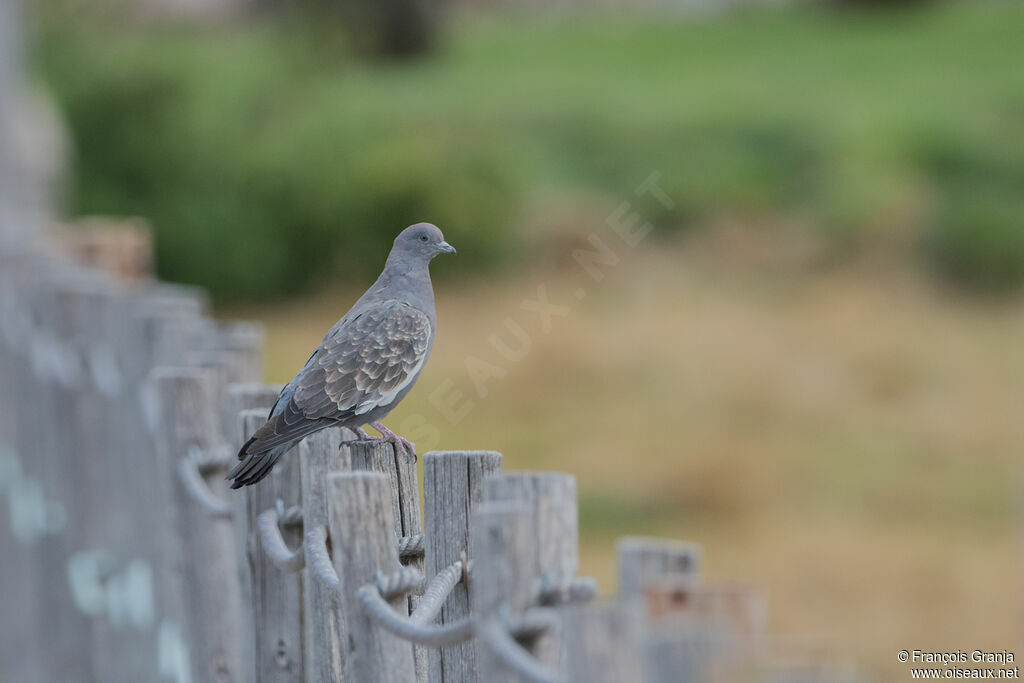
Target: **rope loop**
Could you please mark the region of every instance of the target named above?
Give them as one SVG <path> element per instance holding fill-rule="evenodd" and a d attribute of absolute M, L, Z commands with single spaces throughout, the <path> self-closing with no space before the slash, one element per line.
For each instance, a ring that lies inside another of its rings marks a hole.
<path fill-rule="evenodd" d="M 282 499 L 278 498 L 275 503 L 275 509 L 277 513 L 279 524 L 286 527 L 301 527 L 303 523 L 303 512 L 301 507 L 297 506 L 293 506 L 286 508 Z"/>
<path fill-rule="evenodd" d="M 234 515 L 231 506 L 212 491 L 203 477 L 200 467 L 192 457 L 187 456 L 179 459 L 177 466 L 177 475 L 187 494 L 212 517 L 218 519 L 229 519 Z"/>
<path fill-rule="evenodd" d="M 260 514 L 257 518 L 257 528 L 264 550 L 273 563 L 286 572 L 293 573 L 301 570 L 305 565 L 305 556 L 301 547 L 294 551 L 288 548 L 281 534 L 280 520 L 278 511 L 272 508 Z"/>
<path fill-rule="evenodd" d="M 538 605 L 547 606 L 589 602 L 596 597 L 598 590 L 597 581 L 590 577 L 582 577 L 570 576 L 557 572 L 550 572 L 542 576 L 537 599 Z"/>
<path fill-rule="evenodd" d="M 424 591 L 426 584 L 425 576 L 415 567 L 403 567 L 397 571 L 387 574 L 377 570 L 375 583 L 378 591 L 385 600 L 390 600 L 403 594 L 410 593 L 418 594 Z"/>
<path fill-rule="evenodd" d="M 424 578 L 418 570 L 407 566 L 390 574 L 378 573 L 375 582 L 361 587 L 357 595 L 368 615 L 384 629 L 405 640 L 428 647 L 445 647 L 469 640 L 474 634 L 473 621 L 467 617 L 445 625 L 433 624 L 449 594 L 460 581 L 463 574 L 462 562 L 457 562 L 441 571 L 422 591 L 423 595 L 417 608 L 408 616 L 396 612 L 387 601 L 423 588 Z"/>
<path fill-rule="evenodd" d="M 421 557 L 425 554 L 425 537 L 423 533 L 399 538 L 398 545 L 398 549 L 400 560 L 405 561 Z"/>
<path fill-rule="evenodd" d="M 190 446 L 188 450 L 188 458 L 194 462 L 200 473 L 205 475 L 228 467 L 231 463 L 233 453 L 231 447 L 226 444 L 221 444 L 204 450 L 197 445 Z"/>
<path fill-rule="evenodd" d="M 306 554 L 309 560 L 310 570 L 319 582 L 331 590 L 338 590 L 340 586 L 340 581 L 327 548 L 327 529 L 323 526 L 319 526 L 306 532 L 304 542 Z"/>
<path fill-rule="evenodd" d="M 513 636 L 501 619 L 489 618 L 477 626 L 477 633 L 480 643 L 485 647 L 508 669 L 530 683 L 566 683 L 562 677 L 539 662 Z"/>

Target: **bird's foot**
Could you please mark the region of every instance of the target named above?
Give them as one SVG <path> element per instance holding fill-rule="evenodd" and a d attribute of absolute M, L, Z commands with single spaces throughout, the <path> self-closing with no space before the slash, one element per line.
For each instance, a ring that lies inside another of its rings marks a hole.
<path fill-rule="evenodd" d="M 379 422 L 375 422 L 370 425 L 382 434 L 384 441 L 391 443 L 402 449 L 416 461 L 417 458 L 414 444 L 406 438 L 396 434 Z"/>
<path fill-rule="evenodd" d="M 339 450 L 344 448 L 346 444 L 354 441 L 359 442 L 367 442 L 386 441 L 385 438 L 372 436 L 365 431 L 360 427 L 352 427 L 350 430 L 356 434 L 356 439 L 343 440 L 339 446 Z"/>

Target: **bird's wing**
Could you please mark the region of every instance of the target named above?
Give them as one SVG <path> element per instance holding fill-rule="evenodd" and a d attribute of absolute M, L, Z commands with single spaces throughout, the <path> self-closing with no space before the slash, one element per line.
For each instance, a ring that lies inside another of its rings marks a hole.
<path fill-rule="evenodd" d="M 430 319 L 425 313 L 400 301 L 388 300 L 366 310 L 339 325 L 324 341 L 296 380 L 295 392 L 277 418 L 266 425 L 268 433 L 259 435 L 259 448 L 263 450 L 301 438 L 309 433 L 314 423 L 349 421 L 382 406 L 390 405 L 418 374 L 426 359 L 432 330 Z"/>

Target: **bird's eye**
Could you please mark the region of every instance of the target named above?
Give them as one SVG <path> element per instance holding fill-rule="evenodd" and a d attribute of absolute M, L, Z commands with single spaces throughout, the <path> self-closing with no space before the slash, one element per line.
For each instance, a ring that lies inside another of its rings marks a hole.
<path fill-rule="evenodd" d="M 428 241 L 428 237 L 425 235 L 421 235 L 420 239 L 424 242 Z"/>

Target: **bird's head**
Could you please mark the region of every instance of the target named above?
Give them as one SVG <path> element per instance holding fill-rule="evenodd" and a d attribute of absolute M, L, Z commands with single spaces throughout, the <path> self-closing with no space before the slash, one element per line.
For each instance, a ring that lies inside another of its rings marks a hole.
<path fill-rule="evenodd" d="M 417 223 L 403 230 L 395 239 L 392 251 L 429 260 L 442 253 L 456 254 L 456 249 L 446 242 L 440 229 L 429 223 Z"/>

